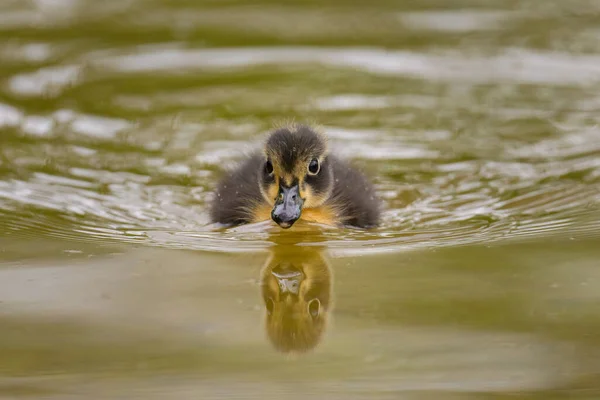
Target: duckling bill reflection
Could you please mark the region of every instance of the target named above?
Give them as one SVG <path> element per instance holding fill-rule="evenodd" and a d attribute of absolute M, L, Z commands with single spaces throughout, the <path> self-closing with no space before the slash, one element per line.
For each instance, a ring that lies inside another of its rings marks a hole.
<path fill-rule="evenodd" d="M 305 352 L 314 348 L 320 341 L 326 329 L 331 303 L 332 282 L 331 277 L 331 271 L 321 251 L 313 249 L 303 250 L 287 246 L 283 246 L 273 253 L 265 264 L 261 272 L 261 292 L 265 310 L 265 327 L 269 338 L 274 347 L 281 352 Z"/>
<path fill-rule="evenodd" d="M 263 221 L 271 219 L 284 229 L 290 228 L 296 221 L 301 220 L 336 226 L 342 225 L 363 228 L 370 228 L 378 225 L 380 212 L 379 203 L 375 196 L 373 187 L 363 174 L 335 156 L 329 153 L 326 136 L 307 126 L 300 125 L 281 128 L 271 133 L 265 144 L 263 151 L 251 156 L 235 169 L 229 172 L 218 184 L 211 207 L 210 215 L 213 222 L 229 225 L 237 225 Z"/>

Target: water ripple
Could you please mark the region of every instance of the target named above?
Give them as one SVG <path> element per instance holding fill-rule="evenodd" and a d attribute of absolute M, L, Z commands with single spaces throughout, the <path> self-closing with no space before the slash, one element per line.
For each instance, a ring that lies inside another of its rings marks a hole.
<path fill-rule="evenodd" d="M 331 67 L 351 68 L 375 74 L 405 76 L 423 79 L 454 82 L 487 83 L 492 82 L 573 85 L 593 84 L 600 82 L 600 57 L 596 55 L 578 55 L 555 52 L 538 52 L 509 49 L 497 55 L 485 56 L 478 54 L 430 54 L 372 48 L 276 47 L 189 49 L 175 48 L 171 45 L 158 45 L 135 49 L 129 49 L 125 55 L 94 55 L 89 61 L 99 69 L 123 73 L 164 72 L 199 69 L 246 68 L 250 66 L 271 65 L 294 65 L 315 63 Z M 61 82 L 70 75 L 60 69 Z M 42 77 L 51 77 L 50 73 L 43 72 Z"/>
<path fill-rule="evenodd" d="M 346 37 L 345 46 L 323 37 L 313 42 L 315 31 L 288 22 L 306 18 L 340 38 L 354 33 L 363 13 L 304 10 L 296 16 L 292 8 L 269 9 L 281 18 L 268 19 L 256 10 L 211 9 L 204 16 L 176 6 L 154 13 L 132 2 L 110 5 L 79 0 L 3 4 L 0 28 L 16 38 L 0 45 L 4 83 L 0 89 L 0 235 L 47 236 L 98 243 L 117 242 L 216 251 L 262 251 L 289 235 L 347 254 L 396 251 L 554 235 L 570 238 L 599 236 L 600 152 L 599 106 L 600 62 L 596 44 L 587 50 L 570 47 L 569 39 L 588 34 L 595 25 L 561 25 L 562 5 L 533 12 L 526 7 L 490 10 L 410 9 L 364 19 L 368 42 Z M 294 117 L 323 123 L 335 152 L 351 160 L 372 176 L 385 208 L 382 227 L 371 232 L 313 228 L 301 225 L 283 234 L 268 222 L 230 229 L 210 225 L 206 209 L 220 172 L 257 147 L 274 121 Z M 249 32 L 264 27 L 252 47 L 241 47 L 216 33 L 221 28 L 242 44 Z M 95 36 L 96 17 L 111 32 L 105 40 Z M 551 39 L 541 41 L 527 29 L 530 20 Z M 197 18 L 205 24 L 199 37 L 187 24 Z M 29 31 L 42 22 L 49 41 Z M 285 47 L 276 35 L 304 39 Z M 81 38 L 65 37 L 66 29 L 81 29 Z M 431 35 L 424 45 L 411 34 Z M 135 24 L 126 11 L 135 8 Z M 389 38 L 410 37 L 397 43 Z"/>

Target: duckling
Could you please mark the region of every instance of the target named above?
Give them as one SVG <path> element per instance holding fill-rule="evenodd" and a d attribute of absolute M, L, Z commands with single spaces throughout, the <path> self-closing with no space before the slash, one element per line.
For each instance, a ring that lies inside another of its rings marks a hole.
<path fill-rule="evenodd" d="M 254 153 L 235 169 L 226 174 L 217 185 L 210 212 L 212 222 L 231 226 L 259 222 L 271 219 L 283 229 L 290 228 L 296 221 L 301 220 L 335 226 L 345 226 L 361 228 L 371 228 L 379 225 L 380 213 L 380 206 L 372 185 L 363 174 L 344 161 L 329 153 L 327 139 L 325 135 L 306 125 L 293 125 L 274 130 L 269 136 L 264 145 L 263 151 Z"/>

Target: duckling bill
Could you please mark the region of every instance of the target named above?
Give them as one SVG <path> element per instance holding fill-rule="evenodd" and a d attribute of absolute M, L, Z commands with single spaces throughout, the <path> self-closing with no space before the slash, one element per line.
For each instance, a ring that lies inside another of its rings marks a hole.
<path fill-rule="evenodd" d="M 351 226 L 361 228 L 370 228 L 378 225 L 380 217 L 380 206 L 372 185 L 365 176 L 346 162 L 329 153 L 326 136 L 306 125 L 300 125 L 277 129 L 271 133 L 265 143 L 263 150 L 254 154 L 224 176 L 217 186 L 210 212 L 211 222 L 229 225 L 238 225 L 263 221 L 271 219 L 284 229 L 290 228 L 296 221 L 302 220 L 336 226 Z"/>

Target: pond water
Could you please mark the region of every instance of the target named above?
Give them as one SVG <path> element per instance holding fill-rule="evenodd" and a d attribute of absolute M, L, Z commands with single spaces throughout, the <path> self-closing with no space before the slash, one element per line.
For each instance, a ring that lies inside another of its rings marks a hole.
<path fill-rule="evenodd" d="M 425 1 L 317 2 L 142 0 L 99 2 L 88 0 L 10 0 L 0 3 L 0 397 L 54 399 L 276 398 L 391 399 L 600 398 L 600 9 L 598 1 Z M 365 231 L 298 225 L 284 232 L 269 222 L 224 230 L 208 224 L 207 204 L 218 177 L 257 145 L 275 125 L 291 121 L 315 123 L 330 136 L 332 150 L 362 168 L 373 180 L 386 208 L 381 228 Z M 279 275 L 298 272 L 305 295 L 292 299 L 278 295 Z"/>

